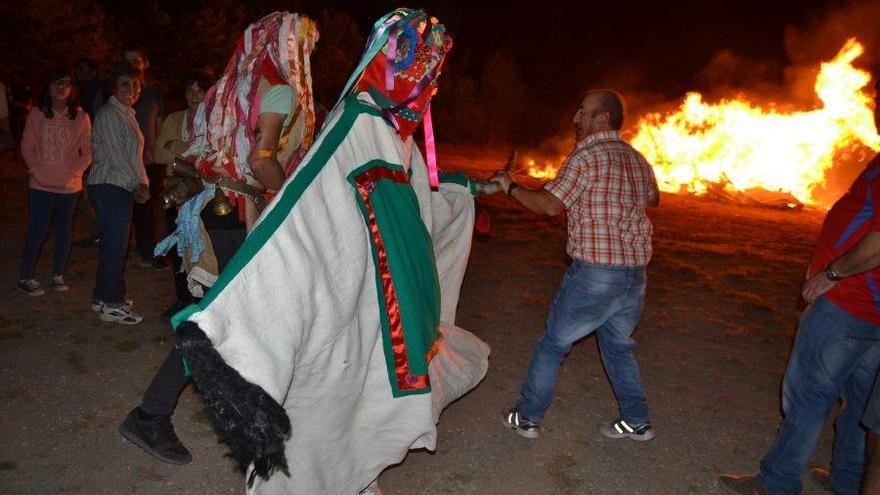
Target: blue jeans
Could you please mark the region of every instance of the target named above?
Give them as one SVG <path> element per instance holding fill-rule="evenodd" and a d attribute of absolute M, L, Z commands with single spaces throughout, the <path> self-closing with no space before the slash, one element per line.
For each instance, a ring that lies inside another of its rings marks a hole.
<path fill-rule="evenodd" d="M 28 213 L 29 217 L 27 235 L 21 258 L 20 275 L 20 280 L 32 279 L 40 248 L 54 223 L 54 255 L 52 276 L 64 274 L 70 250 L 70 237 L 75 207 L 79 193 L 57 193 L 29 188 L 28 193 Z"/>
<path fill-rule="evenodd" d="M 801 492 L 801 477 L 811 457 L 827 416 L 838 398 L 843 398 L 844 405 L 835 422 L 835 435 L 832 452 L 831 481 L 835 492 L 841 495 L 857 495 L 859 490 L 864 466 L 865 431 L 859 425 L 880 364 L 880 326 L 856 318 L 824 297 L 820 297 L 813 306 L 802 315 L 794 345 L 784 377 L 782 389 L 782 406 L 784 418 L 775 442 L 762 461 L 759 478 L 766 489 L 774 494 L 796 494 Z"/>
<path fill-rule="evenodd" d="M 95 184 L 87 187 L 90 200 L 96 211 L 98 219 L 100 236 L 98 267 L 93 299 L 102 301 L 111 306 L 123 305 L 126 288 L 123 273 L 128 247 L 134 197 L 133 192 L 111 184 Z"/>
<path fill-rule="evenodd" d="M 646 286 L 646 267 L 624 267 L 590 264 L 576 259 L 567 269 L 549 311 L 545 332 L 537 342 L 526 380 L 522 388 L 518 409 L 524 418 L 539 423 L 552 400 L 559 370 L 563 359 L 576 341 L 596 331 L 603 364 L 618 402 L 620 417 L 632 424 L 641 424 L 648 420 L 646 394 L 640 383 L 638 365 L 633 354 L 635 343 L 630 337 L 638 322 L 642 311 Z"/>

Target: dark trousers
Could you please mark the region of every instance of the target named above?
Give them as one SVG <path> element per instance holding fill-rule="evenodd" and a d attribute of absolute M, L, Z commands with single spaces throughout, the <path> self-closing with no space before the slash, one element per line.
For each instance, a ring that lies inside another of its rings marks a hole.
<path fill-rule="evenodd" d="M 142 259 L 149 260 L 153 258 L 153 252 L 156 242 L 156 214 L 165 177 L 165 165 L 159 164 L 147 164 L 146 169 L 150 185 L 150 198 L 147 202 L 134 204 L 133 220 L 137 249 Z"/>
<path fill-rule="evenodd" d="M 27 234 L 21 258 L 20 275 L 20 280 L 26 280 L 33 277 L 40 248 L 54 222 L 54 258 L 52 275 L 63 275 L 70 250 L 70 237 L 75 207 L 79 193 L 56 193 L 30 188 L 28 192 L 28 212 L 29 216 Z"/>
<path fill-rule="evenodd" d="M 190 381 L 190 377 L 185 375 L 182 357 L 176 347 L 172 349 L 145 392 L 140 408 L 147 414 L 165 416 L 171 416 L 176 406 L 177 400 L 180 394 Z M 209 205 L 202 214 L 203 220 L 218 262 L 218 269 L 221 273 L 234 254 L 243 243 L 246 235 L 244 224 L 239 221 L 235 210 L 228 215 L 219 217 L 212 214 Z"/>
<path fill-rule="evenodd" d="M 123 304 L 126 288 L 123 273 L 128 246 L 134 194 L 121 187 L 109 184 L 88 185 L 88 194 L 98 216 L 100 238 L 98 267 L 93 299 L 101 301 L 111 306 Z"/>

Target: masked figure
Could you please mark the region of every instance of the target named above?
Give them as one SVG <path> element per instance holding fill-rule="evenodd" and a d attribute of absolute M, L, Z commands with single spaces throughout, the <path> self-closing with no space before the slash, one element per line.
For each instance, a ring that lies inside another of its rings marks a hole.
<path fill-rule="evenodd" d="M 204 289 L 213 285 L 225 262 L 243 242 L 246 231 L 251 229 L 260 211 L 303 157 L 313 140 L 315 121 L 311 83 L 310 55 L 319 37 L 314 21 L 296 14 L 278 12 L 267 16 L 249 26 L 240 40 L 222 76 L 206 93 L 204 103 L 198 107 L 194 121 L 194 143 L 184 155 L 194 166 L 180 160 L 174 162 L 170 170 L 173 184 L 195 185 L 196 192 L 183 186 L 166 194 L 166 201 L 170 203 L 199 191 L 204 183 L 206 189 L 182 207 L 176 232 L 157 247 L 157 254 L 162 255 L 175 245 L 183 260 L 190 290 L 195 296 L 202 297 Z M 276 115 L 276 121 L 267 120 L 265 115 Z"/>
<path fill-rule="evenodd" d="M 174 317 L 180 348 L 214 420 L 239 460 L 248 465 L 248 492 L 264 494 L 356 494 L 378 477 L 383 468 L 401 461 L 411 448 L 435 449 L 438 419 L 442 408 L 475 386 L 486 373 L 489 349 L 483 342 L 455 325 L 455 309 L 471 245 L 475 185 L 462 175 L 439 175 L 434 165 L 429 105 L 451 40 L 443 26 L 420 10 L 398 9 L 377 21 L 364 56 L 309 152 L 258 220 L 244 244 L 203 300 Z M 426 163 L 411 137 L 414 128 L 425 121 L 430 164 Z"/>

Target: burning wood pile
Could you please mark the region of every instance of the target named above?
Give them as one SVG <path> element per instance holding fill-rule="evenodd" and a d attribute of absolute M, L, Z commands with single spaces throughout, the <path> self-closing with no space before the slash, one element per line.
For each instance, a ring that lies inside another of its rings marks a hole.
<path fill-rule="evenodd" d="M 805 205 L 831 206 L 815 196 L 815 191 L 825 185 L 828 171 L 846 154 L 850 161 L 862 151 L 880 152 L 880 140 L 874 118 L 874 100 L 870 90 L 871 74 L 852 65 L 864 51 L 864 46 L 852 37 L 832 60 L 821 64 L 814 85 L 816 95 L 821 102 L 819 108 L 786 112 L 779 111 L 774 104 L 757 105 L 743 98 L 725 99 L 715 103 L 706 102 L 700 93 L 688 93 L 677 110 L 665 114 L 651 113 L 641 116 L 634 127 L 631 142 L 654 166 L 660 189 L 667 192 L 703 195 L 722 201 L 785 208 L 798 208 Z M 559 165 L 541 164 L 527 158 L 527 173 L 536 179 L 551 180 Z"/>

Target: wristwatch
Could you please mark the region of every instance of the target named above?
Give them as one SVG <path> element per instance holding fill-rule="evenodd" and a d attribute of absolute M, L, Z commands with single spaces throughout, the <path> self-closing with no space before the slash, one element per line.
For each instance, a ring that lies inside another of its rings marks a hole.
<path fill-rule="evenodd" d="M 513 190 L 520 186 L 517 183 L 513 182 L 512 180 L 507 189 L 507 195 L 511 195 Z"/>
<path fill-rule="evenodd" d="M 824 274 L 827 279 L 834 282 L 841 280 L 842 277 L 834 270 L 831 263 L 829 263 L 824 270 Z"/>

